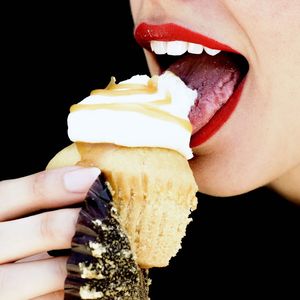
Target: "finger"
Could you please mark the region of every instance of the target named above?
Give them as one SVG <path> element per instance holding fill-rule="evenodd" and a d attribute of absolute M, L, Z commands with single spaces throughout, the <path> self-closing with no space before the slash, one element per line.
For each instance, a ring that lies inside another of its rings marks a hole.
<path fill-rule="evenodd" d="M 64 286 L 64 281 L 66 277 L 66 262 L 67 258 L 63 257 L 48 259 L 44 261 L 40 261 L 12 264 L 0 265 L 0 299 L 9 299 L 20 300 L 29 299 L 63 290 Z"/>
<path fill-rule="evenodd" d="M 27 257 L 23 258 L 19 260 L 15 261 L 15 263 L 19 263 L 35 261 L 49 259 L 53 257 L 51 256 L 46 252 L 44 252 L 42 253 L 37 254 Z"/>
<path fill-rule="evenodd" d="M 27 176 L 22 178 L 2 181 L 0 183 L 0 221 L 9 220 L 40 209 L 59 207 L 82 201 L 89 188 L 100 173 L 100 170 L 96 168 L 84 168 L 76 166 L 56 169 L 42 172 Z"/>
<path fill-rule="evenodd" d="M 42 296 L 37 297 L 30 300 L 63 300 L 64 298 L 64 291 L 62 290 L 63 291 L 59 291 L 52 293 Z"/>
<path fill-rule="evenodd" d="M 75 232 L 75 225 L 78 219 L 79 209 L 61 209 L 59 210 L 43 213 L 29 217 L 7 222 L 0 223 L 0 234 L 2 241 L 6 241 L 0 249 L 0 263 L 5 263 L 13 261 L 49 250 L 70 248 L 71 244 L 71 240 Z"/>

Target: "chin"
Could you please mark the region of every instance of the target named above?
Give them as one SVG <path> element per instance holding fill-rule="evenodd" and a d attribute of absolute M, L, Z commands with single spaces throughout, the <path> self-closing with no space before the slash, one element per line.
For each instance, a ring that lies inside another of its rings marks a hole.
<path fill-rule="evenodd" d="M 199 192 L 210 196 L 225 197 L 240 195 L 266 185 L 272 180 L 271 175 L 276 173 L 272 172 L 266 172 L 266 165 L 261 163 L 262 156 L 252 160 L 250 158 L 246 153 L 247 147 L 236 150 L 237 147 L 224 148 L 221 137 L 217 136 L 210 145 L 199 147 L 195 150 L 194 156 L 189 162 L 198 186 Z M 246 162 L 251 161 L 251 164 Z"/>
<path fill-rule="evenodd" d="M 200 193 L 206 194 L 211 196 L 222 197 L 227 197 L 240 195 L 248 192 L 257 188 L 261 186 L 258 182 L 249 182 L 246 178 L 241 180 L 241 175 L 239 174 L 228 176 L 226 176 L 227 172 L 221 169 L 219 170 L 217 169 L 212 172 L 209 167 L 197 169 L 197 165 L 195 170 L 194 166 L 193 168 L 194 161 L 191 161 L 191 166 L 193 170 L 197 185 Z"/>

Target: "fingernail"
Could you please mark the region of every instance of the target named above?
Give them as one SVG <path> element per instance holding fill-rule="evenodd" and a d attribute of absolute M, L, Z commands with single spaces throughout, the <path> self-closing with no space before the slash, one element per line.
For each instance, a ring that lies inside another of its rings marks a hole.
<path fill-rule="evenodd" d="M 63 177 L 64 185 L 67 191 L 75 193 L 83 193 L 88 191 L 88 190 L 99 175 L 101 171 L 97 168 L 93 167 L 94 168 L 84 168 L 76 169 L 76 170 L 65 173 Z"/>

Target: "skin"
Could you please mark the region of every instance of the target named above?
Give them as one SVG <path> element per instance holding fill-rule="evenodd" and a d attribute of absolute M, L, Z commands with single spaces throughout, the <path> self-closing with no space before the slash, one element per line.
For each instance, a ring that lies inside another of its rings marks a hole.
<path fill-rule="evenodd" d="M 46 252 L 52 249 L 64 249 L 70 247 L 72 238 L 75 232 L 75 225 L 78 217 L 79 209 L 62 208 L 83 200 L 89 188 L 99 174 L 100 170 L 93 168 L 67 167 L 42 172 L 24 177 L 0 182 L 0 233 L 1 239 L 6 241 L 5 247 L 0 247 L 0 299 L 63 299 L 63 291 L 66 274 L 66 257 L 52 258 Z M 37 214 L 32 213 L 49 208 L 54 211 Z"/>
<path fill-rule="evenodd" d="M 237 108 L 226 124 L 208 141 L 194 149 L 195 158 L 190 162 L 201 192 L 213 195 L 226 196 L 243 193 L 261 186 L 268 185 L 289 199 L 300 203 L 300 136 L 300 85 L 300 41 L 297 37 L 300 26 L 300 2 L 296 0 L 235 1 L 231 0 L 131 0 L 132 12 L 135 25 L 141 22 L 158 23 L 172 22 L 182 25 L 231 46 L 246 57 L 250 65 L 248 76 L 242 96 Z M 45 254 L 40 254 L 52 249 L 62 249 L 70 246 L 78 214 L 78 209 L 68 209 L 63 207 L 82 201 L 88 189 L 98 174 L 94 169 L 85 169 L 77 167 L 67 167 L 38 173 L 21 178 L 0 182 L 0 236 L 6 238 L 6 247 L 0 247 L 0 299 L 63 299 L 66 258 L 52 258 Z M 153 75 L 159 71 L 151 53 L 145 52 L 149 67 Z M 51 209 L 53 211 L 30 215 L 42 209 Z"/>
<path fill-rule="evenodd" d="M 230 118 L 216 134 L 203 144 L 193 149 L 195 156 L 191 163 L 200 191 L 209 194 L 219 196 L 229 196 L 243 193 L 262 186 L 268 185 L 289 199 L 300 202 L 300 160 L 300 91 L 299 87 L 300 77 L 300 40 L 295 38 L 300 27 L 300 1 L 270 1 L 238 1 L 228 0 L 218 1 L 210 0 L 204 1 L 163 0 L 159 1 L 131 0 L 133 18 L 136 25 L 142 22 L 157 24 L 173 22 L 215 39 L 230 46 L 245 56 L 249 63 L 250 67 L 243 93 L 238 106 Z M 158 67 L 152 53 L 145 51 L 150 71 L 154 74 L 158 72 Z"/>

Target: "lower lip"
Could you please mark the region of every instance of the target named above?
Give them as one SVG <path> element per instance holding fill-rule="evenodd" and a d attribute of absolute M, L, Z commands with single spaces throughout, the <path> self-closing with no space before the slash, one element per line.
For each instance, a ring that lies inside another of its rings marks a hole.
<path fill-rule="evenodd" d="M 191 136 L 190 147 L 194 148 L 202 144 L 215 134 L 229 118 L 232 113 L 236 107 L 238 103 L 242 93 L 246 78 L 244 78 L 232 95 L 223 107 L 219 110 L 216 113 L 208 123 L 202 128 Z"/>

